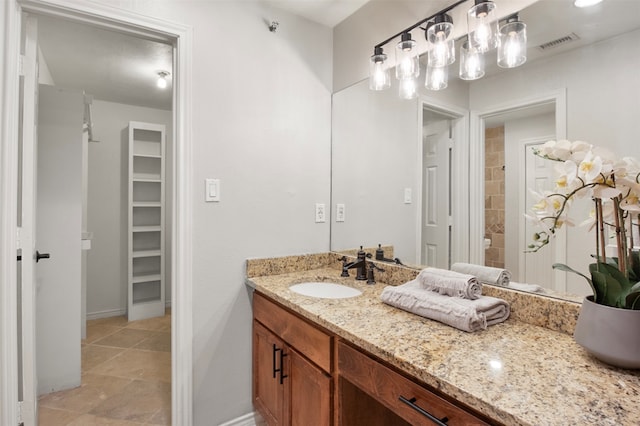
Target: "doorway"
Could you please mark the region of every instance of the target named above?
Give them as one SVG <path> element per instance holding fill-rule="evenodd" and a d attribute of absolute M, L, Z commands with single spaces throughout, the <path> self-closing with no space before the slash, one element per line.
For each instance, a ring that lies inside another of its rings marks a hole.
<path fill-rule="evenodd" d="M 526 248 L 533 233 L 533 226 L 525 221 L 524 214 L 534 203 L 530 189 L 543 190 L 554 184 L 550 180 L 551 172 L 545 162 L 538 161 L 531 148 L 550 139 L 563 139 L 566 134 L 566 96 L 564 90 L 555 92 L 498 106 L 479 113 L 472 112 L 473 128 L 471 142 L 473 153 L 470 164 L 471 175 L 478 178 L 472 179 L 470 220 L 472 224 L 471 235 L 471 262 L 506 269 L 513 273 L 513 281 L 538 285 L 564 293 L 566 286 L 566 274 L 552 269 L 550 264 L 563 262 L 566 255 L 566 234 L 560 231 L 555 237 L 554 249 L 539 253 L 526 253 Z"/>
<path fill-rule="evenodd" d="M 467 169 L 464 165 L 468 160 L 465 139 L 467 133 L 467 112 L 448 105 L 436 104 L 431 100 L 421 102 L 419 123 L 421 136 L 419 165 L 420 189 L 420 206 L 418 218 L 418 259 L 421 264 L 448 270 L 453 262 L 466 260 L 468 255 L 466 240 L 468 222 L 464 213 L 467 209 L 468 202 L 465 198 Z"/>
<path fill-rule="evenodd" d="M 177 84 L 174 90 L 175 107 L 173 117 L 175 141 L 175 193 L 173 197 L 181 201 L 175 205 L 178 218 L 173 218 L 174 225 L 172 247 L 179 247 L 174 253 L 172 292 L 173 305 L 172 328 L 172 349 L 180 359 L 172 359 L 172 386 L 179 392 L 172 392 L 174 424 L 191 424 L 191 329 L 187 314 L 190 303 L 190 270 L 189 266 L 191 230 L 184 211 L 190 204 L 189 180 L 186 171 L 189 165 L 190 141 L 188 129 L 190 117 L 189 110 L 190 96 L 189 71 L 186 65 L 191 49 L 191 36 L 189 28 L 164 22 L 159 23 L 152 19 L 105 6 L 93 5 L 82 5 L 66 7 L 40 2 L 34 5 L 15 7 L 15 12 L 9 8 L 4 31 L 8 41 L 8 52 L 5 58 L 12 58 L 11 53 L 19 51 L 20 14 L 22 10 L 60 16 L 70 20 L 88 22 L 95 26 L 117 28 L 122 32 L 143 35 L 148 38 L 169 41 L 174 45 L 175 63 Z M 2 384 L 2 423 L 12 424 L 18 419 L 28 425 L 35 424 L 35 382 L 18 392 L 18 383 L 25 383 L 35 370 L 35 365 L 25 364 L 18 378 L 18 360 L 7 351 L 17 346 L 18 336 L 26 352 L 33 353 L 34 342 L 24 338 L 24 334 L 16 334 L 15 328 L 16 322 L 3 317 L 2 324 L 3 338 L 14 339 L 12 344 L 2 346 L 3 371 L 14 371 Z M 2 218 L 14 218 L 2 223 L 2 235 L 7 237 L 3 246 L 13 247 L 14 253 L 21 248 L 25 263 L 35 265 L 35 248 L 32 257 L 30 244 L 18 245 L 15 228 L 17 222 L 13 208 L 13 201 L 3 204 Z M 8 157 L 2 156 L 3 164 L 9 165 L 2 173 L 3 182 L 12 182 L 11 176 L 17 173 L 17 151 L 8 150 Z M 33 304 L 23 297 L 21 308 L 22 327 L 28 327 L 32 324 L 23 320 L 33 318 L 35 311 Z M 5 265 L 3 260 L 3 266 L 9 266 L 2 278 L 3 295 L 18 273 L 16 265 Z M 17 110 L 19 105 L 17 92 L 3 92 L 4 104 Z M 3 185 L 2 190 L 2 200 L 15 200 L 18 196 L 17 187 Z M 4 127 L 9 140 L 17 140 L 18 130 L 17 126 Z M 6 81 L 18 80 L 18 68 L 9 66 Z M 8 318 L 18 318 L 18 306 L 8 304 Z M 16 115 L 5 109 L 3 113 L 5 123 Z M 22 418 L 18 416 L 19 401 L 24 401 L 21 408 Z M 32 292 L 35 285 L 32 281 L 27 287 Z M 26 244 L 24 237 L 19 243 Z"/>

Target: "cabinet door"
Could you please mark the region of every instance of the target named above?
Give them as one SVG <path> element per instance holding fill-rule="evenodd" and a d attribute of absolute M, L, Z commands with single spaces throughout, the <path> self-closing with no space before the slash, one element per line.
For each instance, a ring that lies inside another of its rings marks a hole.
<path fill-rule="evenodd" d="M 283 355 L 284 343 L 259 323 L 254 320 L 253 325 L 253 399 L 256 408 L 270 426 L 284 425 L 284 383 L 282 367 L 285 358 Z"/>
<path fill-rule="evenodd" d="M 331 422 L 331 397 L 332 381 L 331 377 L 309 362 L 292 348 L 287 348 L 288 365 L 287 378 L 290 382 L 287 391 L 291 393 L 286 399 L 290 404 L 289 413 L 291 426 L 329 426 Z"/>

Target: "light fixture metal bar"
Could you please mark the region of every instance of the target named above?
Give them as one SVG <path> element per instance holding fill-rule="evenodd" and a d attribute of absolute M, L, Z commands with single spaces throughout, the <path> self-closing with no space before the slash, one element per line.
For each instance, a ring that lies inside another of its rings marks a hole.
<path fill-rule="evenodd" d="M 374 46 L 375 48 L 381 47 L 405 33 L 409 32 L 439 15 L 445 14 L 456 7 L 470 0 L 458 0 L 458 1 L 449 6 L 426 18 L 403 30 L 383 41 Z"/>

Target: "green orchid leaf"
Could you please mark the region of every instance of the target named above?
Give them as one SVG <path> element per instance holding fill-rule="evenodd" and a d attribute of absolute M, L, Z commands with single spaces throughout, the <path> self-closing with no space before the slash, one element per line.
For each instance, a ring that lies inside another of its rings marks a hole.
<path fill-rule="evenodd" d="M 606 275 L 595 270 L 591 272 L 592 277 L 591 284 L 594 294 L 594 301 L 599 304 L 606 304 L 605 299 L 607 294 L 608 286 L 606 278 Z"/>
<path fill-rule="evenodd" d="M 569 272 L 571 272 L 580 276 L 586 279 L 590 284 L 591 286 L 591 279 L 585 275 L 576 270 L 573 269 L 567 265 L 559 263 L 556 263 L 552 265 L 553 270 L 554 269 L 558 269 L 562 271 Z"/>
<path fill-rule="evenodd" d="M 626 308 L 634 310 L 640 310 L 640 291 L 636 291 L 638 292 L 631 292 L 626 298 Z"/>
<path fill-rule="evenodd" d="M 601 267 L 600 271 L 614 278 L 618 282 L 621 287 L 621 289 L 625 294 L 628 294 L 632 287 L 634 283 L 630 282 L 629 280 L 617 267 L 607 263 L 600 263 L 600 267 Z"/>
<path fill-rule="evenodd" d="M 630 253 L 631 267 L 629 271 L 629 277 L 634 281 L 640 281 L 640 251 L 635 250 Z"/>
<path fill-rule="evenodd" d="M 638 282 L 637 282 L 631 287 L 630 292 L 631 293 L 639 291 L 640 293 L 640 281 Z"/>

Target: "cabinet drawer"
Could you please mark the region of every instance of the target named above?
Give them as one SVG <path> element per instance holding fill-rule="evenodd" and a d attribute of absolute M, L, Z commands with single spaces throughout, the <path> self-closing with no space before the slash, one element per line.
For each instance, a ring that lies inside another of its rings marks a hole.
<path fill-rule="evenodd" d="M 409 423 L 415 425 L 427 425 L 440 424 L 428 418 L 429 414 L 437 419 L 448 418 L 446 424 L 450 426 L 461 425 L 488 425 L 470 413 L 440 397 L 353 348 L 339 341 L 338 348 L 338 368 L 340 376 L 352 383 L 377 400 Z M 428 412 L 427 414 L 419 411 L 421 410 Z"/>
<path fill-rule="evenodd" d="M 314 363 L 327 372 L 331 374 L 331 337 L 322 331 L 295 315 L 285 310 L 258 293 L 254 293 L 253 306 L 254 314 L 254 318 L 268 328 Z"/>

